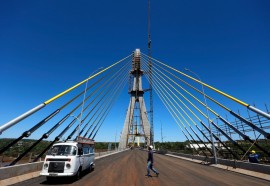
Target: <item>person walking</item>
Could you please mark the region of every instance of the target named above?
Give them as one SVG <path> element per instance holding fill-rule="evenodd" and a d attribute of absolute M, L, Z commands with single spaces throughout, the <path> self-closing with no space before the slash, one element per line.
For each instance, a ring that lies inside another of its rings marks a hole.
<path fill-rule="evenodd" d="M 148 152 L 147 167 L 147 174 L 145 176 L 149 177 L 153 177 L 150 175 L 150 169 L 155 173 L 158 178 L 159 173 L 153 166 L 154 161 L 153 156 L 153 150 L 152 152 L 153 147 L 151 144 L 148 148 L 149 151 Z"/>

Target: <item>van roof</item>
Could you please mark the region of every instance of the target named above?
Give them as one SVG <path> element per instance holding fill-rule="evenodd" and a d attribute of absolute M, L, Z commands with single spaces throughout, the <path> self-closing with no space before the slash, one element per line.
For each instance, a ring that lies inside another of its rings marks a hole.
<path fill-rule="evenodd" d="M 80 143 L 86 144 L 90 144 L 94 145 L 94 140 L 89 138 L 85 138 L 80 136 L 77 138 L 77 142 Z"/>
<path fill-rule="evenodd" d="M 79 137 L 78 137 L 76 141 L 72 140 L 59 142 L 55 144 L 56 146 L 56 144 L 59 145 L 59 144 L 63 145 L 68 143 L 71 144 L 75 145 L 78 144 L 85 144 L 94 145 L 95 141 L 89 138 Z"/>

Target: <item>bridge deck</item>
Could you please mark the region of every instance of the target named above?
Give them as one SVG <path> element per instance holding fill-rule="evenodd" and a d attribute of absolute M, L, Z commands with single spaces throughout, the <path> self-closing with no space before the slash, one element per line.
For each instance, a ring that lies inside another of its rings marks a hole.
<path fill-rule="evenodd" d="M 160 172 L 159 178 L 152 173 L 153 177 L 149 178 L 145 177 L 146 171 L 146 166 L 147 152 L 136 149 L 127 151 L 96 160 L 96 167 L 94 171 L 83 176 L 79 181 L 73 182 L 65 179 L 53 184 L 54 183 L 47 183 L 45 177 L 40 177 L 16 184 L 17 185 L 46 185 L 50 184 L 65 185 L 89 185 L 102 186 L 106 185 L 111 186 L 111 185 L 120 186 L 131 186 L 135 185 L 139 186 L 148 185 L 148 186 L 155 185 L 159 185 L 161 186 L 168 185 L 172 186 L 177 185 L 230 185 L 254 185 L 258 186 L 269 185 L 269 182 L 264 180 L 239 174 L 216 168 L 198 164 L 191 162 L 158 154 L 154 154 L 155 166 Z"/>

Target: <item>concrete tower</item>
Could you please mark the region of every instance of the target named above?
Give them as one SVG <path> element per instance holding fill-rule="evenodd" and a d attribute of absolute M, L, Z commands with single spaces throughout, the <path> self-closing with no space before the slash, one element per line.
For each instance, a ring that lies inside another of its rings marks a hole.
<path fill-rule="evenodd" d="M 133 83 L 132 88 L 129 92 L 130 96 L 130 101 L 126 115 L 125 121 L 120 140 L 119 147 L 120 149 L 124 149 L 130 145 L 134 145 L 137 140 L 138 145 L 140 141 L 145 143 L 145 145 L 150 145 L 150 126 L 147 115 L 147 111 L 145 106 L 144 97 L 143 99 L 144 92 L 142 88 L 142 78 L 143 72 L 141 69 L 141 57 L 140 50 L 136 49 L 133 55 L 132 65 L 132 69 L 130 72 L 133 78 Z"/>

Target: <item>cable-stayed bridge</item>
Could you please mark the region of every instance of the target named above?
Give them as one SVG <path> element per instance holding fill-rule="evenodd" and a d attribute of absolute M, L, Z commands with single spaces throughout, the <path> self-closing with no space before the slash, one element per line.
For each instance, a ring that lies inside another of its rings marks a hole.
<path fill-rule="evenodd" d="M 126 117 L 120 140 L 119 148 L 123 150 L 132 146 L 137 146 L 145 147 L 150 144 L 154 145 L 154 123 L 149 112 L 154 114 L 155 107 L 152 111 L 147 110 L 148 98 L 146 94 L 152 90 L 156 95 L 153 100 L 159 99 L 163 104 L 157 106 L 166 108 L 173 119 L 174 123 L 167 123 L 164 127 L 168 128 L 175 124 L 179 129 L 178 134 L 185 137 L 189 144 L 187 148 L 195 155 L 202 157 L 214 164 L 219 164 L 219 159 L 223 159 L 235 161 L 247 161 L 250 150 L 256 150 L 265 164 L 269 164 L 270 117 L 267 105 L 263 108 L 258 108 L 237 98 L 202 81 L 197 74 L 188 69 L 181 71 L 163 62 L 136 50 L 129 55 L 107 67 L 95 71 L 86 79 L 36 106 L 28 111 L 0 126 L 0 134 L 13 129 L 21 123 L 27 123 L 27 129 L 19 133 L 17 138 L 0 147 L 0 154 L 4 154 L 23 139 L 31 138 L 34 133 L 38 133 L 39 137 L 36 142 L 18 155 L 19 156 L 7 165 L 14 166 L 24 157 L 31 152 L 35 155 L 33 162 L 39 161 L 53 144 L 59 141 L 76 140 L 78 136 L 95 139 L 97 135 L 108 135 L 100 133 L 101 126 L 106 128 L 105 121 L 110 120 L 109 115 L 114 105 L 119 99 L 121 92 L 126 91 L 127 84 L 131 103 L 124 108 L 117 108 L 122 110 L 127 109 Z M 37 153 L 33 150 L 40 142 L 49 139 L 51 143 Z"/>

